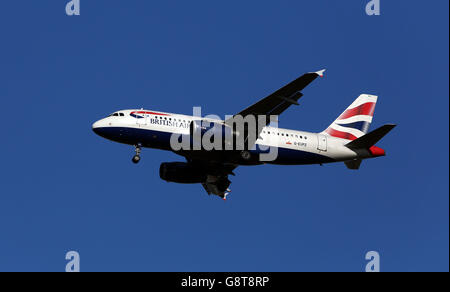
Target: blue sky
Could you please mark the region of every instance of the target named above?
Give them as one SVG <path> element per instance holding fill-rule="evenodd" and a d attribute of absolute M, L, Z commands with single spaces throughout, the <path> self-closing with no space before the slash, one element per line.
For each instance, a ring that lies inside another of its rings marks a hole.
<path fill-rule="evenodd" d="M 91 1 L 81 0 L 81 17 L 65 16 L 66 0 L 14 1 L 2 2 L 0 61 L 0 119 L 3 125 L 0 201 L 0 271 L 64 271 L 65 253 L 71 249 L 80 252 L 82 271 L 364 271 L 365 253 L 372 250 L 380 252 L 382 271 L 449 271 L 449 92 L 448 1 L 382 1 L 381 17 L 370 17 L 365 14 L 366 1 Z M 314 131 L 323 131 L 361 92 L 380 95 L 372 128 L 391 122 L 400 125 L 379 144 L 388 151 L 388 157 L 366 161 L 358 172 L 347 170 L 343 164 L 287 167 L 276 166 L 240 167 L 233 179 L 233 194 L 227 202 L 206 195 L 201 186 L 169 184 L 159 179 L 158 171 L 160 162 L 182 161 L 181 157 L 155 150 L 144 150 L 140 165 L 131 164 L 133 148 L 103 140 L 91 131 L 91 123 L 118 109 L 141 108 L 190 114 L 193 106 L 202 106 L 205 114 L 233 114 L 306 72 L 327 68 L 326 78 L 318 80 L 305 90 L 300 106 L 288 110 L 280 119 L 280 127 Z"/>

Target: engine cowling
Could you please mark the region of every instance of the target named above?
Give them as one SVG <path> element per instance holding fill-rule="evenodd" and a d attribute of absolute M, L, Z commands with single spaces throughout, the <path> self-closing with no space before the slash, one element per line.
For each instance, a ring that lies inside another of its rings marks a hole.
<path fill-rule="evenodd" d="M 190 184 L 201 183 L 205 182 L 207 178 L 207 174 L 201 169 L 184 162 L 174 162 L 170 163 L 162 163 L 160 166 L 160 178 L 166 181 L 171 182 L 186 184 Z"/>

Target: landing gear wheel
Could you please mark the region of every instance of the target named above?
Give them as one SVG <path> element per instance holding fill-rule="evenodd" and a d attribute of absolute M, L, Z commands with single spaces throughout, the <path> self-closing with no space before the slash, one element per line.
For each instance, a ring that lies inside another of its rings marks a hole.
<path fill-rule="evenodd" d="M 251 153 L 247 151 L 242 151 L 241 153 L 241 157 L 245 160 L 250 160 L 251 156 Z"/>
<path fill-rule="evenodd" d="M 132 161 L 132 162 L 136 164 L 139 163 L 140 159 L 141 159 L 140 156 L 137 155 L 133 156 Z"/>
<path fill-rule="evenodd" d="M 135 151 L 136 153 L 134 157 L 133 155 L 132 162 L 135 164 L 139 163 L 139 162 L 141 158 L 140 159 L 141 148 L 141 144 L 139 144 L 135 146 Z"/>

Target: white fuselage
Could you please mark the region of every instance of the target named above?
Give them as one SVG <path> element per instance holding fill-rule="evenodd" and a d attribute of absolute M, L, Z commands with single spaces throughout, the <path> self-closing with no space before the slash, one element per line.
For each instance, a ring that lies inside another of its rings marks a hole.
<path fill-rule="evenodd" d="M 133 145 L 140 143 L 144 147 L 170 150 L 170 136 L 174 134 L 190 135 L 190 122 L 202 120 L 202 118 L 190 116 L 145 110 L 122 110 L 93 124 L 93 128 L 96 133 L 108 139 L 118 142 Z M 266 126 L 256 141 L 255 151 L 262 147 L 273 147 L 279 150 L 278 157 L 273 161 L 269 161 L 265 163 L 282 164 L 318 164 L 330 162 L 347 161 L 359 158 L 370 158 L 370 155 L 364 157 L 344 145 L 351 141 L 323 134 L 277 128 Z M 211 120 L 217 123 L 223 123 L 223 120 Z"/>

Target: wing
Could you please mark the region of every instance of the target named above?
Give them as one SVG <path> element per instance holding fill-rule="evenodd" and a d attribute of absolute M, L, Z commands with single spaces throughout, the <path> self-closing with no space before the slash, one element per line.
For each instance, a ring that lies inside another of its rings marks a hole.
<path fill-rule="evenodd" d="M 317 72 L 311 73 L 307 73 L 280 89 L 263 99 L 240 112 L 237 114 L 244 117 L 250 115 L 279 115 L 282 113 L 292 105 L 298 105 L 298 100 L 304 95 L 300 92 L 319 76 L 322 77 L 325 70 L 322 70 Z"/>
<path fill-rule="evenodd" d="M 248 131 L 244 131 L 244 139 L 245 145 L 243 146 L 249 148 L 253 147 L 263 128 L 272 121 L 272 117 L 280 115 L 292 105 L 299 105 L 298 101 L 303 95 L 302 90 L 318 77 L 323 77 L 325 70 L 311 73 L 307 73 L 263 99 L 240 112 L 232 118 L 225 121 L 225 123 L 231 127 L 233 127 L 234 119 L 237 116 L 241 116 L 244 118 L 251 115 L 255 116 L 257 123 L 256 135 L 250 135 Z M 258 116 L 262 116 L 265 116 L 264 124 L 260 124 Z"/>
<path fill-rule="evenodd" d="M 289 108 L 292 105 L 298 105 L 298 100 L 304 95 L 300 92 L 319 76 L 322 77 L 325 70 L 312 73 L 307 73 L 280 89 L 253 105 L 238 113 L 237 115 L 244 117 L 251 115 L 257 116 L 264 115 L 267 117 L 266 121 L 268 124 L 270 115 L 279 115 Z M 230 175 L 234 175 L 233 171 L 238 165 L 226 164 L 213 164 L 203 161 L 194 161 L 187 159 L 191 163 L 201 163 L 203 168 L 206 169 L 208 174 L 206 182 L 202 183 L 203 187 L 209 195 L 213 194 L 225 199 L 229 192 L 232 192 L 229 189 L 231 182 L 228 177 Z M 259 131 L 262 130 L 261 125 L 258 125 Z M 224 123 L 230 122 L 233 119 L 228 120 Z M 253 140 L 251 144 L 255 144 Z"/>
<path fill-rule="evenodd" d="M 213 163 L 200 160 L 188 160 L 188 162 L 196 165 L 207 171 L 207 180 L 202 184 L 208 195 L 216 195 L 220 197 L 225 200 L 227 196 L 230 192 L 229 186 L 231 185 L 231 181 L 228 179 L 229 175 L 236 175 L 232 172 L 239 165 L 227 163 Z"/>

